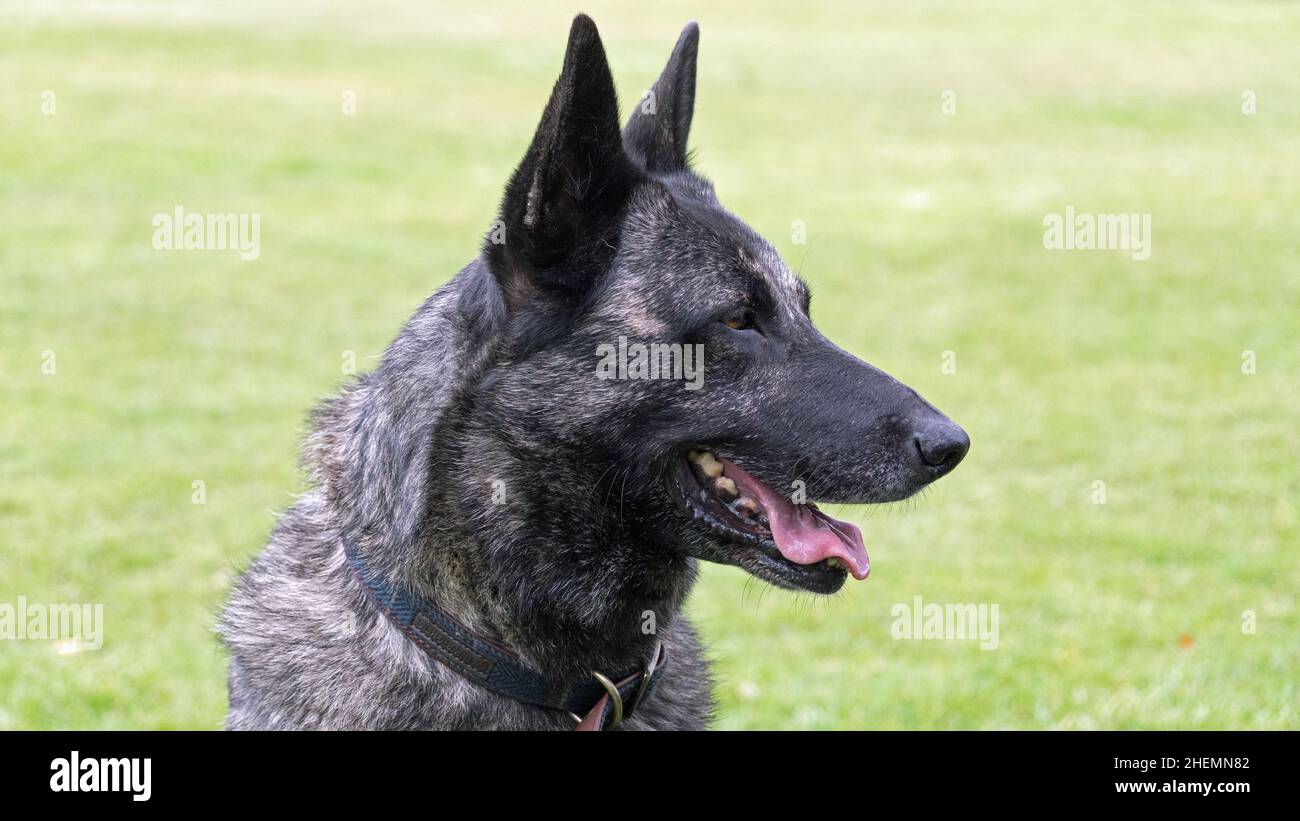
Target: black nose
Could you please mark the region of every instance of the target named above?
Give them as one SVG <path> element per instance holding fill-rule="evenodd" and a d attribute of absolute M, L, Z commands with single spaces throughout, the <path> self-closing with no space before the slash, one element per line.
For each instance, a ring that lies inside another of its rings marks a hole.
<path fill-rule="evenodd" d="M 968 435 L 961 427 L 944 417 L 929 420 L 916 430 L 915 439 L 917 449 L 922 459 L 934 474 L 936 478 L 950 471 L 960 463 L 968 451 L 970 443 Z"/>

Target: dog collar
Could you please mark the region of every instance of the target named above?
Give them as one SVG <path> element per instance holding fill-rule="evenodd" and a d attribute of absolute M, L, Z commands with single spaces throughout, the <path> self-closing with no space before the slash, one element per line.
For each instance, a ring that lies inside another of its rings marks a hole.
<path fill-rule="evenodd" d="M 577 722 L 575 729 L 587 731 L 613 730 L 634 713 L 651 695 L 667 663 L 667 650 L 660 641 L 645 668 L 611 678 L 596 670 L 578 681 L 556 681 L 528 667 L 516 653 L 471 630 L 450 614 L 404 588 L 393 585 L 365 565 L 349 539 L 342 539 L 348 563 L 371 599 L 400 630 L 427 655 L 469 681 L 508 699 L 565 712 Z"/>

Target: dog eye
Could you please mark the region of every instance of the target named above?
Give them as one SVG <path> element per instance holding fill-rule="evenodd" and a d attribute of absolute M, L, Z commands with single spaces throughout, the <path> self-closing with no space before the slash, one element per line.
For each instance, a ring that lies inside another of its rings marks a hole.
<path fill-rule="evenodd" d="M 752 313 L 747 310 L 737 310 L 725 315 L 721 318 L 721 322 L 728 327 L 734 330 L 748 330 L 754 326 Z"/>

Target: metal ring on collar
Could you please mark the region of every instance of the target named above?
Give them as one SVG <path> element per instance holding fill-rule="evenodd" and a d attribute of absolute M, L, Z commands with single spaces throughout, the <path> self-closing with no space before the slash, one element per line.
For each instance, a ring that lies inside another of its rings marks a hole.
<path fill-rule="evenodd" d="M 592 670 L 592 675 L 605 689 L 609 695 L 614 705 L 614 713 L 612 722 L 608 728 L 612 730 L 619 726 L 623 718 L 624 710 L 623 700 L 614 682 L 601 673 Z"/>
<path fill-rule="evenodd" d="M 662 649 L 662 642 L 660 639 L 656 644 L 647 666 L 643 672 L 641 681 L 630 706 L 629 712 L 635 712 L 639 705 L 658 666 Z"/>

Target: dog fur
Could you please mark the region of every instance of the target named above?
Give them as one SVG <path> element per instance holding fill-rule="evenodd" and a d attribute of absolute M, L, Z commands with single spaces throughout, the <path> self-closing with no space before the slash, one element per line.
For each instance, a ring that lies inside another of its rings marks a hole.
<path fill-rule="evenodd" d="M 230 596 L 219 628 L 229 655 L 229 729 L 569 729 L 571 716 L 504 698 L 470 683 L 419 651 L 368 599 L 345 559 L 341 538 L 347 533 L 368 565 L 516 652 L 536 670 L 561 678 L 636 668 L 662 639 L 671 657 L 656 691 L 623 728 L 696 729 L 707 726 L 714 711 L 708 667 L 683 607 L 702 559 L 736 565 L 777 585 L 799 587 L 790 569 L 712 533 L 686 511 L 669 478 L 685 447 L 707 443 L 774 488 L 802 480 L 811 499 L 855 503 L 903 499 L 953 467 L 917 457 L 920 437 L 965 435 L 908 387 L 832 345 L 811 325 L 809 291 L 767 242 L 719 204 L 711 184 L 689 167 L 687 141 L 694 108 L 698 28 L 688 25 L 648 99 L 621 130 L 613 82 L 595 25 L 582 15 L 573 22 L 562 71 L 529 149 L 508 184 L 497 223 L 477 258 L 425 302 L 388 348 L 378 366 L 317 410 L 303 453 L 311 487 L 285 514 Z M 703 345 L 708 365 L 703 390 L 690 391 L 674 380 L 614 381 L 593 377 L 596 348 L 622 337 Z M 718 321 L 740 309 L 754 325 L 737 329 Z"/>

